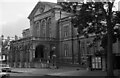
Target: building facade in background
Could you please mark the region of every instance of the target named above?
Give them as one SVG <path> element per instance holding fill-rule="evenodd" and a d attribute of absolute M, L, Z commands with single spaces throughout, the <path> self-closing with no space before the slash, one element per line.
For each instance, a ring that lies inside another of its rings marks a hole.
<path fill-rule="evenodd" d="M 9 52 L 10 46 L 10 37 L 9 36 L 6 38 L 4 38 L 4 35 L 1 35 L 0 40 L 0 62 L 6 64 L 8 59 Z"/>
<path fill-rule="evenodd" d="M 58 5 L 54 3 L 44 2 L 38 2 L 28 17 L 28 18 L 30 21 L 30 28 L 25 30 L 23 30 L 23 37 L 24 38 L 12 41 L 10 46 L 11 46 L 9 54 L 9 62 L 12 67 L 40 67 L 41 63 L 41 61 L 46 63 L 49 59 L 50 56 L 51 58 L 51 55 L 56 54 L 56 56 L 59 56 L 59 44 L 58 46 L 59 40 L 59 32 L 58 19 L 60 19 L 60 10 Z M 67 13 L 64 12 L 61 17 L 63 17 L 62 18 L 70 15 L 71 14 Z"/>
<path fill-rule="evenodd" d="M 23 29 L 22 36 L 24 38 L 32 36 L 30 34 L 30 29 L 29 28 L 24 30 Z"/>
<path fill-rule="evenodd" d="M 23 37 L 24 38 L 12 41 L 11 42 L 9 56 L 9 64 L 13 67 L 47 67 L 48 60 L 51 61 L 51 58 L 55 53 L 56 57 L 57 63 L 61 65 L 64 64 L 71 65 L 69 64 L 74 64 L 79 65 L 79 60 L 81 65 L 81 66 L 86 67 L 90 67 L 90 66 L 95 69 L 105 69 L 106 67 L 105 55 L 97 55 L 96 52 L 99 52 L 103 50 L 100 46 L 101 45 L 101 41 L 96 41 L 98 42 L 94 43 L 94 46 L 90 46 L 89 44 L 93 43 L 94 36 L 91 35 L 90 38 L 85 38 L 85 37 L 81 35 L 80 38 L 77 34 L 77 28 L 74 28 L 72 25 L 71 20 L 73 15 L 69 13 L 67 13 L 61 10 L 61 7 L 55 3 L 45 2 L 38 2 L 28 17 L 28 18 L 30 21 L 30 28 L 28 29 L 23 30 Z M 116 51 L 120 51 L 120 50 L 116 50 L 120 47 L 120 42 L 119 42 L 115 45 L 119 45 L 115 50 Z M 120 54 L 119 52 L 117 53 Z"/>

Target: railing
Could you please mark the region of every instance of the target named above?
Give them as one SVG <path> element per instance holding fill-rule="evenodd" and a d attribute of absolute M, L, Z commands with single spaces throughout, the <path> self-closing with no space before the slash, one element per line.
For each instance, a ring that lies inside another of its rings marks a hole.
<path fill-rule="evenodd" d="M 56 41 L 57 39 L 53 37 L 39 37 L 29 36 L 31 37 L 23 38 L 22 38 L 18 40 L 13 40 L 12 42 L 20 41 L 27 40 L 40 40 L 44 41 L 47 40 L 52 41 Z"/>
<path fill-rule="evenodd" d="M 35 59 L 31 62 L 13 62 L 13 64 L 9 64 L 12 66 L 10 67 L 24 68 L 51 68 L 49 67 L 53 66 L 53 60 L 51 59 L 37 58 Z M 69 66 L 80 66 L 77 61 L 77 59 L 74 60 L 76 61 L 73 65 L 72 60 L 73 59 L 56 59 L 56 63 L 55 61 L 56 66 L 59 66 L 57 67 L 66 65 Z"/>
<path fill-rule="evenodd" d="M 30 63 L 30 67 L 37 68 L 49 68 L 50 62 L 50 60 L 49 59 L 41 58 L 36 58 Z"/>
<path fill-rule="evenodd" d="M 55 41 L 56 39 L 57 38 L 49 37 L 31 37 L 32 40 L 48 40 Z"/>

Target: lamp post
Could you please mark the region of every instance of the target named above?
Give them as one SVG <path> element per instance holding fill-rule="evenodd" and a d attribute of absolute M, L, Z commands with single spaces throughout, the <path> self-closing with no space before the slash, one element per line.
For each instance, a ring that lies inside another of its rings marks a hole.
<path fill-rule="evenodd" d="M 53 68 L 55 66 L 56 68 L 56 52 L 55 54 L 56 47 L 54 45 L 52 48 L 53 52 L 52 56 L 53 64 Z"/>
<path fill-rule="evenodd" d="M 91 56 L 89 52 L 89 48 L 91 47 L 89 47 L 91 43 L 89 42 L 86 43 L 87 51 L 87 70 L 91 70 Z"/>
<path fill-rule="evenodd" d="M 79 33 L 77 33 L 77 37 L 78 45 L 78 63 L 81 64 L 81 59 L 80 46 L 80 42 L 79 37 Z"/>

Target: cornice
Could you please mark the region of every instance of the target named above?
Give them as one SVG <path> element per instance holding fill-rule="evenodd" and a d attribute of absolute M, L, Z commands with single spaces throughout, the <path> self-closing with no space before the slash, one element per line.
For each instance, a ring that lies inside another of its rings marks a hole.
<path fill-rule="evenodd" d="M 47 11 L 42 14 L 41 14 L 34 16 L 33 20 L 35 21 L 40 20 L 44 18 L 49 17 L 49 16 L 54 17 L 54 13 L 52 9 L 48 11 Z"/>
<path fill-rule="evenodd" d="M 30 19 L 31 20 L 34 16 L 35 13 L 40 6 L 43 5 L 43 6 L 48 5 L 51 9 L 55 7 L 56 3 L 46 2 L 38 2 L 34 8 L 33 9 L 31 13 L 29 14 L 28 19 Z M 43 13 L 45 13 L 44 11 Z"/>

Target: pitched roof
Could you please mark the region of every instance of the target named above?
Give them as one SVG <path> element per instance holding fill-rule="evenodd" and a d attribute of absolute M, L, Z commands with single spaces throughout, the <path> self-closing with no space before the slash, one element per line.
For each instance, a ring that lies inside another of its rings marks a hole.
<path fill-rule="evenodd" d="M 32 18 L 34 14 L 38 7 L 39 9 L 40 5 L 47 5 L 51 7 L 52 8 L 56 8 L 54 7 L 58 4 L 50 2 L 41 2 L 39 1 L 33 9 L 31 13 L 29 14 L 28 19 Z"/>

